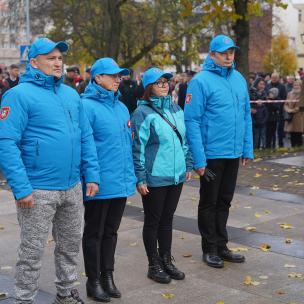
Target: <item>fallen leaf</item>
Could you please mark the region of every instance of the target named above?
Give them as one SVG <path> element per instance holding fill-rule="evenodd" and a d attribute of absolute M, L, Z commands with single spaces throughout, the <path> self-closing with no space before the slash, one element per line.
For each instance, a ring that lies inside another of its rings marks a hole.
<path fill-rule="evenodd" d="M 271 215 L 271 211 L 267 210 L 264 210 L 265 214 L 269 215 L 270 213 Z"/>
<path fill-rule="evenodd" d="M 284 267 L 287 268 L 296 268 L 296 265 L 290 264 L 285 264 Z"/>
<path fill-rule="evenodd" d="M 260 188 L 257 186 L 253 186 L 249 189 L 256 190 Z"/>
<path fill-rule="evenodd" d="M 264 275 L 260 275 L 262 276 L 259 276 L 259 278 L 264 280 L 268 279 L 268 276 Z"/>
<path fill-rule="evenodd" d="M 252 277 L 250 276 L 246 276 L 244 282 L 243 281 L 244 285 L 250 286 L 249 285 L 257 286 L 260 285 L 260 282 L 252 280 Z"/>
<path fill-rule="evenodd" d="M 75 286 L 79 286 L 81 284 L 79 283 L 81 282 L 77 281 L 72 284 Z"/>
<path fill-rule="evenodd" d="M 183 253 L 183 257 L 187 258 L 192 257 L 192 254 L 190 253 L 185 253 L 184 255 Z"/>
<path fill-rule="evenodd" d="M 281 190 L 282 189 L 276 186 L 274 186 L 273 185 L 272 190 L 275 191 Z"/>
<path fill-rule="evenodd" d="M 248 209 L 252 209 L 252 207 L 250 206 L 246 206 L 243 208 Z"/>
<path fill-rule="evenodd" d="M 5 229 L 4 226 L 0 225 L 0 230 L 4 230 Z"/>
<path fill-rule="evenodd" d="M 8 293 L 2 292 L 0 292 L 0 300 L 5 299 L 8 297 Z"/>
<path fill-rule="evenodd" d="M 262 243 L 259 248 L 264 252 L 268 252 L 271 247 L 269 244 L 263 243 Z"/>
<path fill-rule="evenodd" d="M 254 162 L 259 162 L 263 160 L 262 158 L 257 158 L 252 161 Z"/>
<path fill-rule="evenodd" d="M 291 272 L 293 273 L 289 273 L 288 276 L 290 278 L 298 278 L 302 279 L 303 278 L 303 274 L 299 273 Z"/>
<path fill-rule="evenodd" d="M 283 290 L 277 290 L 276 293 L 280 295 L 286 294 L 287 293 Z"/>
<path fill-rule="evenodd" d="M 132 205 L 133 203 L 131 201 L 127 201 L 127 205 Z"/>
<path fill-rule="evenodd" d="M 168 299 L 172 299 L 175 295 L 172 293 L 163 293 L 162 296 L 163 298 Z"/>
<path fill-rule="evenodd" d="M 129 246 L 133 247 L 137 246 L 137 242 L 132 242 L 134 243 L 129 243 Z"/>
<path fill-rule="evenodd" d="M 260 178 L 258 177 L 264 176 L 262 174 L 258 173 L 257 172 L 254 176 L 256 178 Z"/>
<path fill-rule="evenodd" d="M 291 172 L 295 171 L 295 169 L 289 168 L 287 169 L 282 170 L 285 172 Z"/>
<path fill-rule="evenodd" d="M 10 270 L 13 268 L 10 266 L 2 266 L 0 269 L 3 270 Z"/>
<path fill-rule="evenodd" d="M 47 244 L 50 244 L 54 242 L 54 239 L 49 239 L 47 242 Z"/>
<path fill-rule="evenodd" d="M 262 214 L 258 213 L 257 211 L 254 216 L 257 218 L 263 217 L 262 216 Z"/>
<path fill-rule="evenodd" d="M 217 301 L 216 304 L 225 304 L 225 303 L 222 299 L 221 301 Z"/>
<path fill-rule="evenodd" d="M 191 197 L 191 200 L 195 201 L 199 200 L 195 197 Z"/>
<path fill-rule="evenodd" d="M 303 186 L 304 184 L 304 183 L 300 182 L 301 183 L 297 183 L 294 185 L 299 186 Z"/>
<path fill-rule="evenodd" d="M 279 223 L 279 224 L 282 229 L 290 229 L 295 228 L 291 225 L 286 223 Z"/>
<path fill-rule="evenodd" d="M 252 232 L 257 230 L 257 228 L 252 226 L 249 226 L 245 228 L 247 231 L 251 231 Z"/>
<path fill-rule="evenodd" d="M 291 244 L 293 240 L 289 238 L 286 238 L 285 241 L 286 244 Z"/>
<path fill-rule="evenodd" d="M 81 272 L 80 274 L 82 277 L 86 277 L 86 273 L 85 272 Z"/>
<path fill-rule="evenodd" d="M 229 249 L 233 252 L 248 252 L 248 248 L 244 247 L 237 247 L 235 248 L 231 248 Z"/>
<path fill-rule="evenodd" d="M 284 178 L 288 178 L 290 176 L 288 175 L 283 175 L 280 177 Z"/>

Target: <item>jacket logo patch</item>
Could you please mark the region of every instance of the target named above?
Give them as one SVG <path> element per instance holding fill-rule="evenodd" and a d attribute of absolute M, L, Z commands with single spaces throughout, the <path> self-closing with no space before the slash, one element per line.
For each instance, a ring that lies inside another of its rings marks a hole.
<path fill-rule="evenodd" d="M 10 107 L 2 107 L 1 109 L 0 116 L 0 120 L 5 120 L 8 116 L 10 111 Z"/>
<path fill-rule="evenodd" d="M 131 121 L 132 120 L 130 120 L 129 119 L 127 124 L 128 128 L 131 128 L 131 124 L 132 126 Z"/>
<path fill-rule="evenodd" d="M 185 103 L 189 104 L 190 103 L 192 98 L 192 94 L 187 94 L 186 96 Z"/>

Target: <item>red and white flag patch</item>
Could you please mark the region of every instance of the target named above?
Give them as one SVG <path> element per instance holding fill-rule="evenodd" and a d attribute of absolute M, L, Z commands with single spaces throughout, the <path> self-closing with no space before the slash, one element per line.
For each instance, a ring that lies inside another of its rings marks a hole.
<path fill-rule="evenodd" d="M 2 107 L 1 109 L 0 116 L 0 120 L 5 120 L 8 116 L 10 111 L 10 107 L 6 106 L 7 107 Z"/>
<path fill-rule="evenodd" d="M 131 128 L 131 124 L 132 126 L 131 121 L 132 120 L 130 120 L 129 119 L 127 124 L 128 128 Z"/>
<path fill-rule="evenodd" d="M 188 104 L 190 103 L 192 98 L 192 94 L 187 94 L 186 96 L 185 103 Z"/>

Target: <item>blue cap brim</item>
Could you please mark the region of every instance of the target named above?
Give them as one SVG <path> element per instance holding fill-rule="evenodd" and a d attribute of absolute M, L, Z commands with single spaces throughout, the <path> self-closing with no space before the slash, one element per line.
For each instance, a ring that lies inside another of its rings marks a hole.
<path fill-rule="evenodd" d="M 60 52 L 65 52 L 67 51 L 69 47 L 67 43 L 63 41 L 59 41 L 61 42 L 57 42 L 55 46 L 55 48 L 59 49 Z"/>
<path fill-rule="evenodd" d="M 120 75 L 125 76 L 130 75 L 130 71 L 126 68 L 122 68 L 116 67 L 118 68 L 111 69 L 111 72 L 105 73 L 109 75 L 118 74 L 122 74 Z"/>
<path fill-rule="evenodd" d="M 221 52 L 219 53 L 224 52 L 229 49 L 233 48 L 238 50 L 241 49 L 237 46 L 224 46 L 216 50 L 211 50 L 211 52 Z"/>

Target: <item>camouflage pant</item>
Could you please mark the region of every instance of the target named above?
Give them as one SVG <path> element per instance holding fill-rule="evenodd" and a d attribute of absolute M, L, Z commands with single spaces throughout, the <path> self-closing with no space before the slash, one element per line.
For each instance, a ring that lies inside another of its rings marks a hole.
<path fill-rule="evenodd" d="M 40 273 L 41 263 L 45 245 L 48 239 L 49 229 L 52 223 L 53 228 L 52 232 L 54 240 L 56 244 L 54 253 L 55 257 L 56 278 L 55 282 L 58 294 L 65 296 L 69 295 L 77 278 L 77 259 L 81 238 L 81 220 L 82 216 L 81 211 L 82 194 L 81 183 L 66 191 L 52 190 L 34 190 L 34 207 L 26 209 L 17 208 L 18 221 L 21 229 L 21 243 L 18 252 L 18 258 L 16 266 L 15 285 L 16 303 L 33 303 L 38 290 L 38 281 Z"/>

